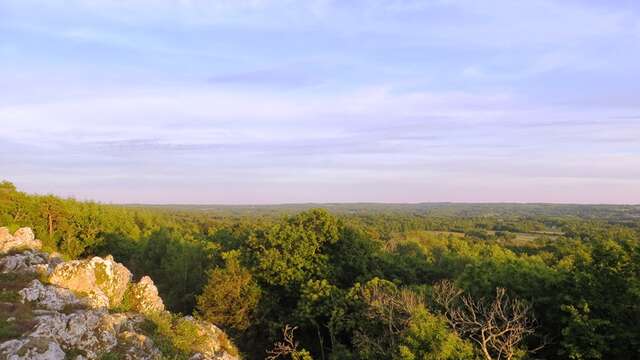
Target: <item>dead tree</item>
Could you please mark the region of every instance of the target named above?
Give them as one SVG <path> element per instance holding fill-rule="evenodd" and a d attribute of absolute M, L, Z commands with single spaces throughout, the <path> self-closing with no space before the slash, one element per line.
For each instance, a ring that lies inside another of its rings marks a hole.
<path fill-rule="evenodd" d="M 363 324 L 355 331 L 353 341 L 356 347 L 364 351 L 369 352 L 380 358 L 389 358 L 397 346 L 397 341 L 409 325 L 415 308 L 422 305 L 421 299 L 409 290 L 399 289 L 390 282 L 370 282 L 358 291 L 358 295 L 367 307 L 363 315 L 371 324 Z"/>
<path fill-rule="evenodd" d="M 285 358 L 289 357 L 295 360 L 300 359 L 305 359 L 308 353 L 304 350 L 298 350 L 299 343 L 294 340 L 294 332 L 298 327 L 292 327 L 287 324 L 283 329 L 283 341 L 276 342 L 271 350 L 267 350 L 267 356 L 264 358 L 267 360 L 275 360 L 281 358 Z"/>
<path fill-rule="evenodd" d="M 433 299 L 442 309 L 450 325 L 460 336 L 468 338 L 478 344 L 486 360 L 512 359 L 516 355 L 524 350 L 520 346 L 524 339 L 529 335 L 535 334 L 536 321 L 529 304 L 521 300 L 509 298 L 504 288 L 497 288 L 495 298 L 490 302 L 483 300 L 476 300 L 458 288 L 451 281 L 443 281 L 433 287 Z"/>

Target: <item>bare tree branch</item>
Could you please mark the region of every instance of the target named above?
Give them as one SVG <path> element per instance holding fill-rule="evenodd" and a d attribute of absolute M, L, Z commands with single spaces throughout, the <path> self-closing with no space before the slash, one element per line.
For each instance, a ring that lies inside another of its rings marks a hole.
<path fill-rule="evenodd" d="M 297 352 L 299 343 L 294 340 L 294 332 L 298 327 L 292 327 L 287 324 L 283 329 L 283 341 L 275 343 L 273 348 L 267 351 L 267 356 L 264 358 L 267 360 L 273 360 L 277 359 L 281 357 L 285 358 L 286 357 L 291 356 Z"/>
<path fill-rule="evenodd" d="M 520 345 L 527 336 L 534 334 L 536 326 L 536 320 L 529 304 L 519 299 L 511 299 L 504 288 L 497 288 L 495 298 L 490 302 L 475 299 L 458 288 L 451 281 L 442 281 L 433 287 L 433 301 L 443 309 L 444 314 L 452 328 L 462 336 L 470 339 L 479 345 L 486 360 L 512 359 L 518 352 L 525 351 Z M 540 347 L 527 352 L 538 351 L 544 344 Z"/>

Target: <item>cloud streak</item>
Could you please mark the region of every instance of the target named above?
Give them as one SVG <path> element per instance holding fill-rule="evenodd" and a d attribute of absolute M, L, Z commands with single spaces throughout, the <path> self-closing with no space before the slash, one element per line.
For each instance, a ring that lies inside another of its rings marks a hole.
<path fill-rule="evenodd" d="M 640 70 L 637 66 L 640 14 L 639 8 L 577 2 L 531 1 L 523 4 L 500 0 L 481 4 L 469 1 L 295 1 L 291 0 L 203 1 L 73 1 L 69 3 L 7 0 L 0 3 L 0 155 L 3 176 L 30 191 L 53 192 L 106 201 L 255 203 L 309 201 L 535 201 L 640 203 L 639 173 L 640 163 L 640 104 L 637 99 Z"/>

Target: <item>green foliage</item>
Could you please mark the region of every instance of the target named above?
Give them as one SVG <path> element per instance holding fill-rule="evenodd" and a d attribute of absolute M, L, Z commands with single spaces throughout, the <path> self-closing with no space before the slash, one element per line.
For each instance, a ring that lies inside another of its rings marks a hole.
<path fill-rule="evenodd" d="M 79 356 L 83 357 L 86 355 L 84 351 L 76 349 L 70 349 L 66 351 L 65 352 L 65 360 L 73 360 L 77 358 Z"/>
<path fill-rule="evenodd" d="M 431 313 L 423 307 L 415 309 L 410 323 L 402 339 L 401 337 L 398 358 L 405 360 L 451 360 L 474 359 L 475 357 L 473 345 L 468 341 L 461 339 L 448 325 L 445 319 Z"/>
<path fill-rule="evenodd" d="M 101 354 L 100 360 L 118 360 L 121 358 L 119 354 L 113 352 L 109 352 L 102 355 Z"/>
<path fill-rule="evenodd" d="M 16 328 L 14 323 L 9 321 L 5 318 L 0 318 L 0 341 L 4 341 L 19 337 L 21 334 L 20 330 Z"/>
<path fill-rule="evenodd" d="M 215 268 L 209 272 L 209 279 L 201 294 L 197 298 L 197 310 L 201 317 L 224 328 L 239 332 L 246 330 L 254 320 L 254 316 L 261 294 L 261 290 L 254 280 L 251 273 L 239 264 L 239 251 L 230 251 L 222 254 L 225 261 L 225 266 L 221 268 Z"/>
<path fill-rule="evenodd" d="M 308 356 L 321 359 L 472 359 L 475 347 L 453 333 L 434 308 L 428 294 L 430 286 L 443 279 L 451 279 L 476 299 L 492 297 L 497 286 L 532 304 L 538 323 L 536 334 L 526 339 L 525 347 L 532 349 L 544 344 L 543 337 L 552 340 L 532 357 L 550 359 L 631 359 L 640 357 L 640 335 L 640 206 L 523 205 L 498 204 L 332 205 L 332 212 L 303 205 L 242 208 L 116 206 L 22 193 L 7 181 L 0 182 L 0 224 L 14 230 L 22 226 L 31 226 L 48 251 L 59 251 L 68 258 L 113 254 L 116 260 L 125 264 L 136 276 L 151 275 L 169 310 L 185 313 L 196 313 L 228 330 L 248 358 L 264 358 L 265 351 L 280 339 L 284 324 L 297 324 L 302 359 Z M 151 336 L 169 360 L 186 358 L 186 351 L 198 345 L 190 324 L 162 315 L 147 324 Z M 0 302 L 16 302 L 16 292 L 34 277 L 10 278 L 0 273 Z M 20 315 L 16 323 L 0 323 L 0 332 L 30 326 L 28 317 Z M 25 308 L 0 308 L 4 314 L 20 314 Z M 121 310 L 128 310 L 126 296 Z"/>
<path fill-rule="evenodd" d="M 20 297 L 18 292 L 14 290 L 0 290 L 0 302 L 16 302 L 20 300 Z"/>
<path fill-rule="evenodd" d="M 338 224 L 336 219 L 324 210 L 313 210 L 292 217 L 283 222 L 274 225 L 265 231 L 258 231 L 249 240 L 247 244 L 250 251 L 250 261 L 260 279 L 269 285 L 284 286 L 299 284 L 312 277 L 324 274 L 327 270 L 327 257 L 322 251 L 323 246 L 336 242 L 338 238 Z"/>
<path fill-rule="evenodd" d="M 193 352 L 198 350 L 198 346 L 202 339 L 197 336 L 197 329 L 194 323 L 167 312 L 160 312 L 148 316 L 148 320 L 141 326 L 143 331 L 150 337 L 161 352 L 163 357 L 167 359 L 184 360 L 188 359 Z M 229 344 L 227 347 L 233 354 L 237 353 L 234 347 Z"/>

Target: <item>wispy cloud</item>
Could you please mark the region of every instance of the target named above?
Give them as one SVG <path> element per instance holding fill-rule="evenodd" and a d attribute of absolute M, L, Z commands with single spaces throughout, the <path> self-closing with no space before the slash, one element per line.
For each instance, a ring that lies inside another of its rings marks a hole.
<path fill-rule="evenodd" d="M 637 66 L 640 8 L 615 3 L 499 0 L 480 3 L 468 0 L 396 1 L 264 0 L 214 1 L 145 0 L 124 2 L 115 0 L 69 1 L 8 0 L 0 2 L 0 162 L 4 176 L 33 191 L 53 191 L 113 201 L 250 202 L 367 200 L 374 201 L 487 200 L 640 202 L 640 189 L 633 182 L 640 167 L 640 104 L 637 99 L 640 70 Z"/>

